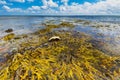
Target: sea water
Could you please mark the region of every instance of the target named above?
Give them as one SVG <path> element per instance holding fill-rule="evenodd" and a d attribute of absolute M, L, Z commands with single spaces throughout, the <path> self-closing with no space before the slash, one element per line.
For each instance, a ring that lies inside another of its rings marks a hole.
<path fill-rule="evenodd" d="M 86 33 L 97 39 L 101 40 L 105 40 L 103 41 L 108 42 L 114 44 L 114 46 L 113 46 L 115 51 L 118 50 L 117 52 L 119 52 L 120 50 L 120 45 L 119 47 L 120 43 L 120 16 L 107 16 L 103 15 L 105 16 L 0 16 L 0 38 L 1 38 L 6 35 L 9 34 L 4 31 L 8 29 L 13 29 L 13 33 L 18 34 L 16 35 L 23 34 L 31 33 L 33 32 L 40 29 L 44 28 L 43 23 L 48 23 L 46 22 L 57 24 L 63 21 L 70 22 L 76 25 L 75 26 L 72 30 L 75 31 Z M 76 23 L 75 21 L 77 20 L 83 20 L 88 21 L 91 23 L 87 25 L 81 25 L 81 23 Z M 104 25 L 101 27 L 94 27 L 92 26 L 97 26 L 99 25 Z M 60 30 L 68 30 L 65 28 L 60 28 Z"/>

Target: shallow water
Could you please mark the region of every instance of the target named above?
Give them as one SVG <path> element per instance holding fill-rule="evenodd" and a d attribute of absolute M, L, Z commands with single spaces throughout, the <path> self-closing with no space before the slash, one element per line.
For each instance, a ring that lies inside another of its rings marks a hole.
<path fill-rule="evenodd" d="M 116 17 L 111 17 L 107 19 L 104 19 L 108 17 L 99 18 L 97 16 L 91 17 L 92 16 L 70 17 L 49 17 L 29 16 L 16 16 L 12 17 L 0 17 L 0 72 L 1 76 L 0 74 L 1 79 L 32 79 L 32 76 L 35 80 L 40 78 L 36 76 L 40 76 L 45 78 L 43 79 L 53 79 L 58 77 L 60 79 L 62 79 L 62 77 L 66 79 L 80 79 L 88 78 L 93 79 L 109 80 L 113 79 L 115 80 L 120 79 L 119 75 L 120 71 L 119 69 L 120 67 L 119 63 L 120 63 L 120 29 L 120 23 L 119 18 L 113 19 Z M 9 30 L 13 29 L 13 32 Z M 63 76 L 60 78 L 59 75 Z M 113 20 L 118 20 L 116 21 L 111 21 Z M 58 37 L 55 39 L 56 35 Z"/>
<path fill-rule="evenodd" d="M 110 51 L 116 51 L 118 54 L 120 51 L 120 45 L 119 47 L 120 43 L 120 16 L 82 16 L 66 17 L 49 17 L 33 16 L 6 16 L 2 17 L 1 15 L 0 20 L 0 37 L 2 37 L 9 33 L 7 33 L 4 31 L 10 28 L 14 29 L 13 30 L 13 33 L 18 34 L 22 34 L 31 33 L 39 29 L 41 29 L 45 27 L 41 24 L 43 23 L 54 24 L 59 24 L 61 22 L 69 22 L 75 25 L 75 27 L 71 29 L 70 28 L 66 28 L 62 27 L 64 28 L 54 29 L 57 30 L 70 30 L 74 31 L 83 32 L 89 34 L 93 37 L 97 39 L 101 40 L 110 44 L 113 44 L 108 48 L 112 50 Z M 86 20 L 84 21 L 81 23 L 81 22 L 75 22 L 78 20 Z M 82 24 L 86 21 L 90 22 L 88 23 L 90 24 Z"/>

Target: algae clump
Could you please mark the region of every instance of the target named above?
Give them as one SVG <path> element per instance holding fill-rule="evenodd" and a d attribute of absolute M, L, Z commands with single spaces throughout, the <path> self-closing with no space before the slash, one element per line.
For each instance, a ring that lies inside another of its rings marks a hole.
<path fill-rule="evenodd" d="M 62 22 L 58 25 L 64 27 L 74 27 L 74 25 L 72 23 L 68 22 Z"/>
<path fill-rule="evenodd" d="M 80 33 L 75 33 L 60 31 L 62 32 L 51 32 L 51 33 L 47 35 L 43 35 L 39 34 L 39 38 L 34 36 L 33 40 L 29 40 L 31 41 L 21 43 L 21 49 L 19 49 L 17 53 L 11 55 L 4 66 L 0 71 L 0 79 L 3 80 L 99 80 L 114 80 L 117 75 L 118 77 L 120 73 L 120 69 L 115 67 L 119 64 L 116 62 L 120 58 L 107 55 L 101 51 L 95 48 L 89 41 L 91 38 L 84 35 Z M 60 36 L 61 40 L 59 41 L 48 42 L 48 40 L 51 36 L 55 36 L 53 35 Z M 47 43 L 47 47 L 43 45 Z M 35 46 L 30 48 L 27 48 L 31 46 Z M 75 35 L 79 35 L 80 36 L 75 36 Z M 37 40 L 38 42 L 35 41 Z"/>
<path fill-rule="evenodd" d="M 15 36 L 15 34 L 13 33 L 11 33 L 3 37 L 3 39 L 4 41 L 8 41 L 14 38 Z"/>

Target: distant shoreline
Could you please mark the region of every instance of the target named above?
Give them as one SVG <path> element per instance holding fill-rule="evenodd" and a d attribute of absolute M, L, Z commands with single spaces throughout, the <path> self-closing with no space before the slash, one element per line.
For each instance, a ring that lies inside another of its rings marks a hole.
<path fill-rule="evenodd" d="M 110 16 L 115 17 L 120 17 L 120 15 L 0 15 L 0 17 L 27 17 L 25 16 L 30 17 L 81 17 L 88 16 L 93 17 L 91 16 L 95 17 L 93 16 L 98 17 L 112 17 Z"/>

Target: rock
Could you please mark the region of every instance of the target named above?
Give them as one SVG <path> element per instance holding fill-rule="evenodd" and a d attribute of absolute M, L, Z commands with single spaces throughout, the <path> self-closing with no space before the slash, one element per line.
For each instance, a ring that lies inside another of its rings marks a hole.
<path fill-rule="evenodd" d="M 12 30 L 11 28 L 4 31 L 8 33 L 13 32 L 13 28 Z"/>
<path fill-rule="evenodd" d="M 54 41 L 58 41 L 62 39 L 58 36 L 54 36 L 50 38 L 49 41 L 50 42 Z"/>

